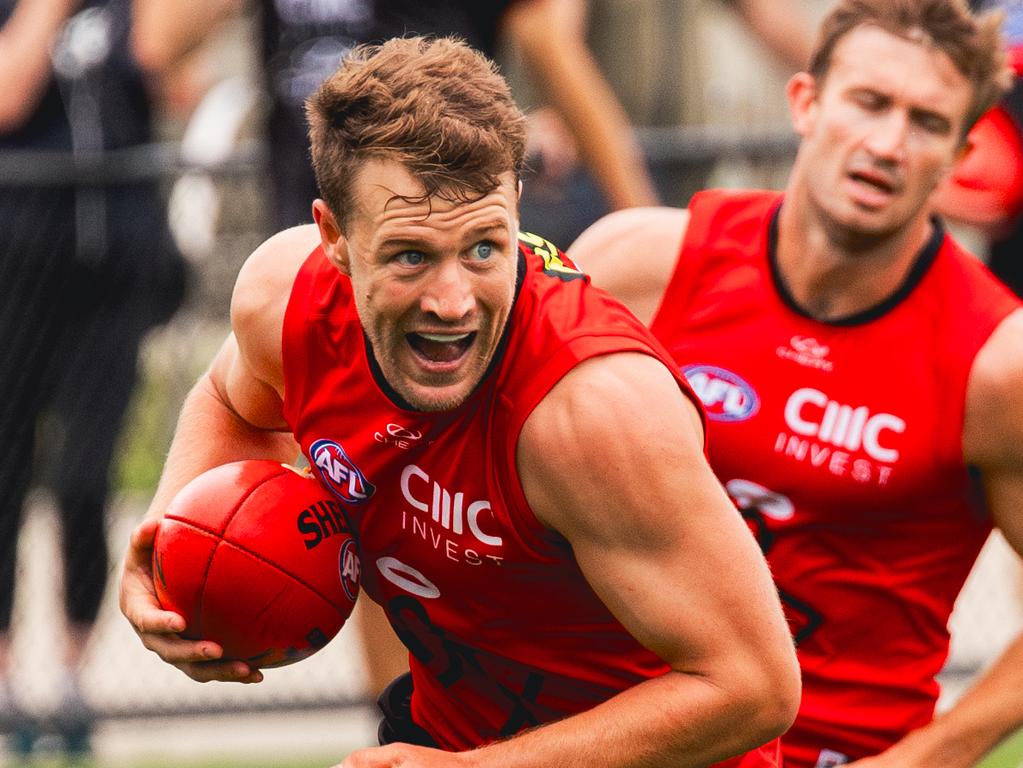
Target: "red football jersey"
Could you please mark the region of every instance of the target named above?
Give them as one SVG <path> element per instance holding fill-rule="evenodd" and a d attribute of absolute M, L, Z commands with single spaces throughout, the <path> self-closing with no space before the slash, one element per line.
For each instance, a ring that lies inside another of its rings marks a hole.
<path fill-rule="evenodd" d="M 967 377 L 976 354 L 998 323 L 1021 305 L 975 258 L 959 249 L 939 227 L 901 289 L 881 305 L 839 322 L 820 322 L 800 311 L 780 281 L 773 260 L 777 212 L 783 200 L 778 193 L 715 191 L 696 195 L 677 267 L 651 327 L 679 364 L 706 408 L 710 462 L 754 530 L 769 560 L 795 636 L 803 674 L 803 699 L 797 723 L 782 739 L 786 767 L 832 766 L 880 751 L 931 719 L 938 689 L 935 677 L 946 658 L 949 640 L 947 622 L 956 597 L 991 527 L 961 453 Z"/>
<path fill-rule="evenodd" d="M 520 240 L 519 284 L 515 304 L 497 358 L 478 388 L 462 406 L 448 412 L 424 413 L 402 407 L 369 356 L 348 280 L 316 249 L 299 272 L 286 313 L 284 329 L 285 415 L 310 464 L 339 499 L 358 539 L 362 558 L 362 590 L 382 605 L 409 653 L 414 685 L 413 718 L 445 749 L 464 750 L 588 708 L 639 682 L 667 671 L 666 663 L 636 642 L 609 612 L 584 580 L 566 540 L 540 525 L 527 505 L 516 470 L 516 445 L 523 422 L 548 391 L 576 364 L 594 356 L 629 350 L 656 356 L 674 371 L 668 355 L 637 320 L 579 273 L 563 254 L 539 238 L 524 234 Z M 764 759 L 753 757 L 744 766 L 774 766 L 772 747 Z M 680 387 L 693 397 L 679 374 Z"/>

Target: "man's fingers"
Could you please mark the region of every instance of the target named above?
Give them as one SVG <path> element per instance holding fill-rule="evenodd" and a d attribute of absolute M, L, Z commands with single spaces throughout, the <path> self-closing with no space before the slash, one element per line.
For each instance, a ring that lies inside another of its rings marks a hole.
<path fill-rule="evenodd" d="M 175 664 L 179 669 L 191 678 L 199 682 L 209 682 L 213 681 L 242 683 L 246 684 L 257 683 L 263 681 L 263 675 L 261 671 L 253 669 L 243 662 L 237 661 L 206 661 Z"/>
<path fill-rule="evenodd" d="M 132 531 L 130 541 L 132 551 L 152 549 L 154 538 L 160 523 L 159 519 L 150 518 L 143 521 Z"/>
<path fill-rule="evenodd" d="M 183 639 L 178 634 L 186 629 L 186 620 L 175 612 L 163 610 L 156 597 L 152 581 L 151 560 L 154 539 L 160 520 L 148 519 L 140 523 L 132 532 L 121 585 L 121 610 L 139 635 L 145 647 L 198 682 L 218 681 L 248 683 L 257 683 L 263 680 L 263 673 L 240 661 L 221 661 L 223 650 L 216 642 Z"/>
<path fill-rule="evenodd" d="M 154 599 L 151 604 L 141 605 L 141 600 L 136 599 L 133 604 L 129 605 L 125 613 L 130 622 L 140 635 L 155 634 L 160 635 L 175 634 L 184 631 L 186 627 L 186 620 L 179 614 L 161 609 Z"/>
<path fill-rule="evenodd" d="M 209 641 L 200 641 L 184 639 L 175 634 L 155 633 L 139 633 L 144 646 L 158 655 L 165 661 L 172 664 L 212 662 L 218 662 L 223 654 L 222 648 L 216 643 Z"/>
<path fill-rule="evenodd" d="M 154 587 L 149 572 L 137 567 L 126 566 L 122 579 L 120 594 L 120 605 L 122 612 L 138 633 L 175 633 L 184 631 L 186 624 L 185 618 L 175 612 L 164 610 L 156 596 Z"/>

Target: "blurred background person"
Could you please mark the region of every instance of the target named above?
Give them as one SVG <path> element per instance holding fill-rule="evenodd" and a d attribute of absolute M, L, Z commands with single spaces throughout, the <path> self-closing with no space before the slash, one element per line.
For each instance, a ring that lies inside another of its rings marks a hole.
<path fill-rule="evenodd" d="M 693 193 L 710 185 L 747 184 L 754 175 L 758 185 L 776 187 L 785 183 L 777 156 L 757 167 L 744 152 L 722 157 L 720 139 L 737 135 L 749 140 L 773 128 L 787 138 L 786 117 L 780 87 L 786 77 L 806 66 L 813 41 L 813 22 L 823 9 L 825 2 L 800 0 L 592 0 L 591 47 L 634 127 L 646 129 L 651 166 L 659 198 L 671 204 L 685 204 Z M 662 136 L 669 140 L 666 146 L 659 145 Z"/>
<path fill-rule="evenodd" d="M 938 211 L 951 221 L 971 228 L 981 235 L 980 249 L 987 250 L 986 259 L 991 270 L 1019 295 L 1023 296 L 1023 154 L 1023 85 L 1019 78 L 1023 71 L 1023 4 L 1015 0 L 971 0 L 970 5 L 975 11 L 998 10 L 1004 14 L 1003 30 L 1009 52 L 1010 63 L 1016 75 L 1014 85 L 997 106 L 988 111 L 971 131 L 967 149 L 951 175 L 935 195 L 935 205 Z"/>
<path fill-rule="evenodd" d="M 154 182 L 127 183 L 110 186 L 76 186 L 68 179 L 70 168 L 57 166 L 52 178 L 65 180 L 57 184 L 18 184 L 17 174 L 6 174 L 0 185 L 0 664 L 0 712 L 19 752 L 28 752 L 37 736 L 11 682 L 11 635 L 17 539 L 27 492 L 34 478 L 51 486 L 61 520 L 66 629 L 55 717 L 70 752 L 87 751 L 91 714 L 79 686 L 79 671 L 107 581 L 109 568 L 105 522 L 111 460 L 134 384 L 139 345 L 148 330 L 169 318 L 181 300 L 185 285 L 184 263 L 171 245 L 163 206 Z M 129 9 L 125 1 L 93 2 L 74 0 L 0 0 L 0 157 L 7 162 L 26 157 L 37 173 L 42 162 L 24 151 L 50 151 L 83 160 L 97 160 L 102 152 L 141 144 L 149 139 L 149 106 L 143 82 L 127 50 Z"/>
<path fill-rule="evenodd" d="M 407 34 L 458 35 L 493 59 L 502 36 L 521 51 L 526 68 L 559 117 L 556 124 L 547 112 L 536 119 L 531 138 L 535 166 L 547 168 L 548 176 L 538 175 L 539 184 L 579 158 L 595 179 L 600 198 L 592 215 L 574 229 L 564 231 L 573 236 L 605 210 L 656 203 L 657 195 L 623 110 L 586 43 L 586 0 L 505 0 L 483 3 L 472 0 L 443 0 L 425 3 L 408 0 L 329 0 L 317 4 L 293 0 L 264 0 L 256 4 L 241 0 L 156 0 L 135 2 L 136 53 L 152 75 L 173 71 L 186 55 L 198 47 L 221 22 L 256 6 L 261 18 L 261 58 L 269 100 L 267 128 L 271 157 L 271 222 L 273 230 L 310 220 L 310 203 L 317 195 L 308 160 L 304 100 L 355 44 Z M 562 226 L 560 218 L 546 213 L 538 229 L 548 220 Z M 532 193 L 527 182 L 525 199 Z"/>
<path fill-rule="evenodd" d="M 786 90 L 800 147 L 785 193 L 759 190 L 709 190 L 693 197 L 687 209 L 642 209 L 613 215 L 584 234 L 569 252 L 596 282 L 624 300 L 670 350 L 707 407 L 711 463 L 767 554 L 798 646 L 804 687 L 799 717 L 782 739 L 786 766 L 803 768 L 944 766 L 967 768 L 1023 723 L 1021 635 L 954 706 L 934 719 L 939 674 L 949 655 L 948 621 L 958 595 L 982 547 L 996 527 L 1018 554 L 1023 553 L 1023 452 L 1023 305 L 948 235 L 931 210 L 931 194 L 953 166 L 971 124 L 1004 94 L 1008 84 L 998 18 L 972 16 L 958 0 L 841 0 L 826 17 L 808 70 L 793 75 Z"/>

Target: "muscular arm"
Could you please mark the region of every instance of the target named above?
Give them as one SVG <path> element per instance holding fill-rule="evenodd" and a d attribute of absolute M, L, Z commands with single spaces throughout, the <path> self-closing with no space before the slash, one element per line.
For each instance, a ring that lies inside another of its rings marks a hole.
<path fill-rule="evenodd" d="M 659 306 L 676 264 L 689 219 L 689 212 L 683 209 L 661 207 L 635 209 L 609 214 L 585 230 L 567 251 L 574 262 L 591 277 L 592 282 L 610 293 L 623 303 L 645 324 L 649 325 Z"/>
<path fill-rule="evenodd" d="M 598 182 L 609 204 L 615 209 L 656 204 L 657 196 L 645 162 L 622 107 L 600 70 L 585 40 L 585 3 L 581 0 L 522 0 L 513 4 L 502 19 L 502 28 L 521 52 L 526 64 L 554 108 L 564 120 L 576 141 L 582 155 Z"/>
<path fill-rule="evenodd" d="M 251 256 L 238 278 L 232 305 L 233 334 L 225 341 L 211 365 L 186 398 L 163 472 L 145 521 L 134 531 L 121 578 L 120 601 L 122 610 L 147 647 L 197 680 L 221 679 L 257 682 L 262 676 L 241 662 L 217 663 L 222 651 L 216 643 L 184 640 L 175 634 L 185 628 L 182 616 L 160 609 L 152 583 L 151 560 L 152 541 L 158 522 L 171 498 L 190 480 L 207 469 L 240 459 L 263 458 L 287 462 L 294 461 L 299 451 L 281 415 L 283 385 L 280 347 L 284 312 L 294 277 L 303 259 L 318 242 L 315 227 L 295 228 L 272 238 Z"/>
<path fill-rule="evenodd" d="M 979 468 L 993 520 L 1014 550 L 1023 558 L 1023 309 L 1004 321 L 979 354 L 971 374 L 964 431 L 964 453 L 968 462 Z M 1004 738 L 1023 725 L 1023 637 L 1018 637 L 969 691 L 962 696 L 952 708 L 925 727 L 911 733 L 881 755 L 854 763 L 859 768 L 917 768 L 940 765 L 944 768 L 971 768 Z"/>
<path fill-rule="evenodd" d="M 55 35 L 66 20 L 71 17 L 80 4 L 80 0 L 19 0 L 11 16 L 0 30 L 0 133 L 9 132 L 21 126 L 36 108 L 52 75 L 50 52 Z"/>
<path fill-rule="evenodd" d="M 702 766 L 758 746 L 784 731 L 794 715 L 798 698 L 798 670 L 791 641 L 767 567 L 751 535 L 704 461 L 700 418 L 661 362 L 639 354 L 621 354 L 585 362 L 560 382 L 529 418 L 520 439 L 519 458 L 524 490 L 540 520 L 566 537 L 587 580 L 613 613 L 638 640 L 670 664 L 672 672 L 632 688 L 587 713 L 527 736 L 514 749 L 547 755 L 558 749 L 589 766 L 661 765 Z M 530 761 L 516 761 L 506 752 L 499 765 L 525 765 Z"/>

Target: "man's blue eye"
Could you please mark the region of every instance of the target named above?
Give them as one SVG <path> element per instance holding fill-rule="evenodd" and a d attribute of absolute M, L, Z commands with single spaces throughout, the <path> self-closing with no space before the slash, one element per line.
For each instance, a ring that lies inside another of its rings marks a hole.
<path fill-rule="evenodd" d="M 473 251 L 473 256 L 479 260 L 488 260 L 493 254 L 493 246 L 491 243 L 483 242 L 474 246 Z"/>
<path fill-rule="evenodd" d="M 421 252 L 411 251 L 406 251 L 397 255 L 396 260 L 400 263 L 406 266 L 419 266 L 424 262 L 425 256 Z"/>

